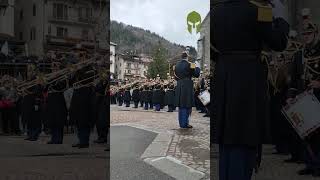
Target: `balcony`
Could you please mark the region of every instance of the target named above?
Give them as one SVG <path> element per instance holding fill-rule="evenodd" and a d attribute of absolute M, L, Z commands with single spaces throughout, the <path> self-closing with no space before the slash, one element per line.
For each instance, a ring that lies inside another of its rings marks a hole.
<path fill-rule="evenodd" d="M 80 44 L 86 47 L 94 47 L 95 43 L 93 40 L 88 40 L 79 38 L 65 37 L 60 37 L 56 36 L 46 35 L 46 39 L 48 44 L 55 45 L 72 46 L 76 46 L 74 45 Z"/>
<path fill-rule="evenodd" d="M 135 68 L 129 67 L 125 67 L 126 70 L 139 70 L 141 68 L 137 67 L 133 67 Z"/>
<path fill-rule="evenodd" d="M 63 24 L 79 26 L 92 26 L 92 27 L 96 25 L 97 23 L 97 22 L 93 17 L 91 18 L 79 18 L 81 17 L 76 18 L 72 18 L 70 17 L 66 18 L 62 17 L 58 17 L 50 16 L 48 20 L 50 23 Z"/>

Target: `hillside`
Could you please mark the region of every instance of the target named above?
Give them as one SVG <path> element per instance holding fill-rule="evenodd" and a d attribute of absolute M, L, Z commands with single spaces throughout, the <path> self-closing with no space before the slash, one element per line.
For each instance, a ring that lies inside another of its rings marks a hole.
<path fill-rule="evenodd" d="M 173 57 L 179 55 L 185 48 L 184 46 L 174 43 L 170 42 L 157 34 L 141 28 L 136 27 L 115 21 L 111 21 L 110 32 L 110 36 L 111 42 L 118 44 L 117 48 L 117 52 L 120 53 L 132 52 L 138 54 L 144 54 L 151 55 L 154 48 L 160 43 L 163 47 L 167 49 L 169 57 Z M 192 47 L 190 52 L 194 57 L 196 54 L 196 50 Z"/>

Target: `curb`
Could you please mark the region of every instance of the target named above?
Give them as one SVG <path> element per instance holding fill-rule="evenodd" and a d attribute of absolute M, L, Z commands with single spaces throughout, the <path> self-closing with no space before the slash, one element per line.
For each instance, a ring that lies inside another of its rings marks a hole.
<path fill-rule="evenodd" d="M 171 156 L 167 156 L 167 152 L 172 141 L 174 133 L 170 131 L 164 130 L 160 130 L 147 127 L 139 125 L 128 123 L 124 123 L 120 124 L 114 124 L 110 126 L 128 126 L 144 130 L 153 132 L 158 134 L 151 144 L 147 148 L 143 154 L 142 153 L 141 159 L 148 164 L 161 171 L 178 180 L 199 180 L 205 178 L 205 173 L 196 170 L 184 164 L 179 160 Z"/>

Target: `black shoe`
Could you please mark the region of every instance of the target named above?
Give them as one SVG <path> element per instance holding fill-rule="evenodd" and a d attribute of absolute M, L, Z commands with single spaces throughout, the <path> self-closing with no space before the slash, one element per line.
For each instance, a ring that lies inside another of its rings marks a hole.
<path fill-rule="evenodd" d="M 202 117 L 209 117 L 211 116 L 207 114 Z"/>
<path fill-rule="evenodd" d="M 79 149 L 84 148 L 89 148 L 89 144 L 79 144 L 78 147 Z"/>
<path fill-rule="evenodd" d="M 193 126 L 189 125 L 188 124 L 187 128 L 193 128 Z"/>
<path fill-rule="evenodd" d="M 30 140 L 32 138 L 29 137 L 27 138 L 23 139 L 25 140 Z"/>
<path fill-rule="evenodd" d="M 37 141 L 37 139 L 35 138 L 30 138 L 29 141 Z"/>
<path fill-rule="evenodd" d="M 314 170 L 306 168 L 305 169 L 301 169 L 303 170 L 298 171 L 298 175 L 310 175 L 314 173 Z"/>
<path fill-rule="evenodd" d="M 72 147 L 79 147 L 80 144 L 79 143 L 77 144 L 73 144 Z"/>
<path fill-rule="evenodd" d="M 46 143 L 48 144 L 55 144 L 51 141 L 50 141 L 48 142 Z"/>

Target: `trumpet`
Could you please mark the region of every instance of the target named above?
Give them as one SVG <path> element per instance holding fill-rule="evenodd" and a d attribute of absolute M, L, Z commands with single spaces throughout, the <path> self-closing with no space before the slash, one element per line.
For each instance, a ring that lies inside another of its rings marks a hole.
<path fill-rule="evenodd" d="M 43 75 L 38 75 L 34 80 L 22 82 L 22 83 L 18 85 L 17 89 L 18 93 L 24 95 L 30 94 L 33 93 L 28 90 L 38 85 L 49 85 L 62 81 L 68 80 L 77 72 L 85 67 L 92 65 L 93 65 L 98 62 L 94 60 L 96 59 L 94 58 L 90 58 L 92 59 L 85 60 L 78 63 L 65 68 L 54 72 Z"/>

